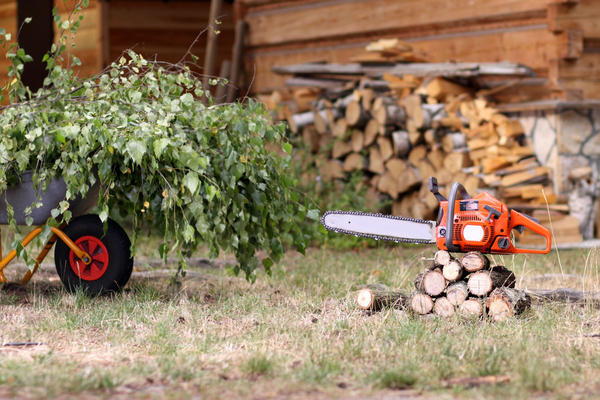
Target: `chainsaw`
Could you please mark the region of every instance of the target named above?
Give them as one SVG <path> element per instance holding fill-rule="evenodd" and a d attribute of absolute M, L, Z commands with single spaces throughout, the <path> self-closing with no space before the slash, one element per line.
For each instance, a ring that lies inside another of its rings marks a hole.
<path fill-rule="evenodd" d="M 326 211 L 320 220 L 326 229 L 342 233 L 376 239 L 389 240 L 397 242 L 419 243 L 426 244 L 436 242 L 438 249 L 454 252 L 462 252 L 477 251 L 490 254 L 505 254 L 526 253 L 547 254 L 551 248 L 551 233 L 534 218 L 511 209 L 505 204 L 485 191 L 471 198 L 462 184 L 456 182 L 452 185 L 448 199 L 439 193 L 437 180 L 432 177 L 429 181 L 430 190 L 440 203 L 437 221 L 433 221 L 388 215 L 347 211 Z M 516 247 L 510 237 L 513 230 L 523 233 L 526 228 L 545 238 L 546 244 L 544 249 L 535 249 Z"/>

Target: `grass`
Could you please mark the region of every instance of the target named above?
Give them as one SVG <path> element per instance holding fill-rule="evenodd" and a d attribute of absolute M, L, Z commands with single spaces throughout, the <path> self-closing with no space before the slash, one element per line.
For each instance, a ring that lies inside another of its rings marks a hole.
<path fill-rule="evenodd" d="M 593 398 L 600 387 L 600 339 L 589 335 L 600 333 L 600 315 L 594 307 L 557 304 L 538 305 L 520 317 L 501 323 L 463 319 L 416 318 L 400 310 L 389 309 L 371 314 L 360 311 L 353 304 L 352 291 L 362 283 L 379 282 L 409 291 L 413 276 L 424 266 L 421 258 L 433 255 L 433 247 L 389 247 L 340 252 L 328 249 L 310 249 L 306 257 L 290 252 L 268 278 L 260 273 L 255 285 L 229 275 L 226 269 L 199 269 L 190 274 L 179 288 L 169 287 L 166 273 L 150 278 L 134 277 L 123 294 L 96 298 L 65 294 L 51 267 L 42 268 L 39 275 L 26 289 L 10 288 L 0 291 L 0 344 L 15 342 L 37 342 L 39 346 L 19 347 L 0 346 L 0 397 L 24 396 L 32 399 L 76 394 L 90 397 L 187 398 L 199 395 L 206 398 L 254 398 L 277 397 L 312 398 L 345 397 L 378 398 L 388 393 L 405 393 L 426 398 L 570 398 Z M 599 250 L 561 252 L 561 267 L 555 252 L 545 256 L 530 255 L 495 257 L 494 261 L 516 271 L 519 287 L 571 287 L 576 289 L 599 290 Z M 509 383 L 471 388 L 463 386 L 448 387 L 448 379 L 507 374 Z M 562 272 L 569 275 L 538 277 L 542 274 Z"/>

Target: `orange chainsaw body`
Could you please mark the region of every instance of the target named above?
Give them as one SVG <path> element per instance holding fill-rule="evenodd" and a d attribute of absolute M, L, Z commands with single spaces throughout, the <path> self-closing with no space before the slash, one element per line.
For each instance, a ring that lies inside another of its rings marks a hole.
<path fill-rule="evenodd" d="M 510 209 L 504 203 L 487 193 L 483 192 L 473 197 L 469 196 L 459 183 L 457 187 L 453 187 L 453 194 L 448 201 L 440 195 L 440 208 L 436 230 L 436 242 L 439 249 L 458 252 L 479 251 L 483 253 L 507 254 L 524 253 L 546 254 L 551 250 L 551 232 L 531 217 Z M 519 248 L 514 245 L 511 239 L 511 233 L 515 229 L 522 233 L 524 229 L 528 229 L 545 238 L 546 247 L 542 249 Z M 462 189 L 463 194 L 462 198 L 457 198 L 457 189 Z M 437 181 L 435 186 L 437 191 Z"/>

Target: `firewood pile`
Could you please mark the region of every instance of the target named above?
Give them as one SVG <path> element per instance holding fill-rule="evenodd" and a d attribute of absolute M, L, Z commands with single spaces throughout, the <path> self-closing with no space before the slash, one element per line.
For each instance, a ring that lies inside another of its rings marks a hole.
<path fill-rule="evenodd" d="M 358 306 L 366 310 L 377 310 L 387 306 L 407 309 L 417 315 L 435 314 L 444 317 L 451 317 L 457 313 L 467 316 L 482 317 L 486 316 L 495 321 L 500 321 L 521 313 L 531 306 L 531 297 L 525 292 L 515 288 L 516 279 L 514 273 L 503 266 L 490 266 L 490 261 L 485 255 L 478 252 L 470 252 L 458 259 L 446 251 L 440 250 L 435 255 L 431 267 L 418 274 L 414 280 L 415 290 L 411 295 L 406 295 L 401 292 L 390 290 L 382 284 L 369 285 L 357 291 L 355 299 Z"/>
<path fill-rule="evenodd" d="M 531 75 L 531 70 L 520 65 L 504 63 L 372 63 L 360 64 L 301 64 L 275 68 L 280 73 L 291 74 L 288 90 L 275 91 L 259 98 L 282 120 L 287 121 L 290 130 L 305 146 L 305 152 L 299 152 L 298 157 L 304 168 L 306 181 L 347 180 L 349 175 L 357 171 L 362 174 L 367 190 L 368 204 L 376 204 L 378 198 L 392 201 L 392 214 L 422 218 L 433 218 L 438 206 L 436 199 L 429 193 L 426 182 L 430 176 L 436 176 L 443 194 L 455 180 L 461 182 L 471 194 L 483 187 L 513 207 L 528 212 L 558 203 L 560 199 L 553 193 L 550 168 L 539 165 L 520 122 L 501 113 L 493 105 L 493 90 L 482 84 L 489 77 L 519 78 Z M 418 52 L 405 43 L 381 42 L 366 48 L 382 53 L 379 58 L 409 54 L 411 58 Z M 565 214 L 561 204 L 557 212 Z"/>

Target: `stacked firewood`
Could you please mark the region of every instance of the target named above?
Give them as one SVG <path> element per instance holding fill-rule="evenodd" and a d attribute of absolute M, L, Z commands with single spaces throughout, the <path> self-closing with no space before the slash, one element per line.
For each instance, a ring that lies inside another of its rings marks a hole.
<path fill-rule="evenodd" d="M 356 302 L 360 308 L 373 310 L 386 306 L 394 306 L 408 309 L 419 315 L 434 314 L 445 317 L 451 317 L 456 313 L 479 317 L 486 315 L 492 320 L 499 321 L 521 313 L 532 305 L 530 295 L 515 288 L 516 279 L 514 273 L 503 266 L 490 266 L 489 258 L 478 252 L 471 252 L 458 259 L 446 251 L 441 250 L 436 253 L 431 267 L 418 274 L 414 282 L 415 290 L 409 297 L 400 292 L 391 291 L 382 285 L 369 285 L 357 291 Z"/>
<path fill-rule="evenodd" d="M 392 214 L 432 219 L 439 205 L 425 184 L 430 176 L 436 176 L 443 194 L 455 180 L 461 182 L 470 193 L 476 193 L 478 188 L 495 190 L 496 194 L 520 205 L 555 203 L 557 199 L 549 185 L 549 169 L 540 165 L 534 156 L 521 124 L 497 111 L 485 97 L 479 95 L 475 89 L 444 77 L 423 77 L 405 74 L 400 76 L 384 72 L 376 85 L 370 80 L 358 78 L 353 81 L 347 81 L 343 89 L 328 90 L 316 87 L 291 90 L 287 93 L 279 91 L 261 99 L 278 111 L 279 116 L 287 122 L 291 131 L 306 145 L 307 153 L 300 154 L 306 174 L 305 180 L 344 180 L 356 170 L 361 173 L 368 188 L 367 195 L 370 199 L 386 198 L 392 200 Z M 319 74 L 315 74 L 313 80 L 318 81 Z M 334 70 L 326 76 L 335 76 Z"/>

